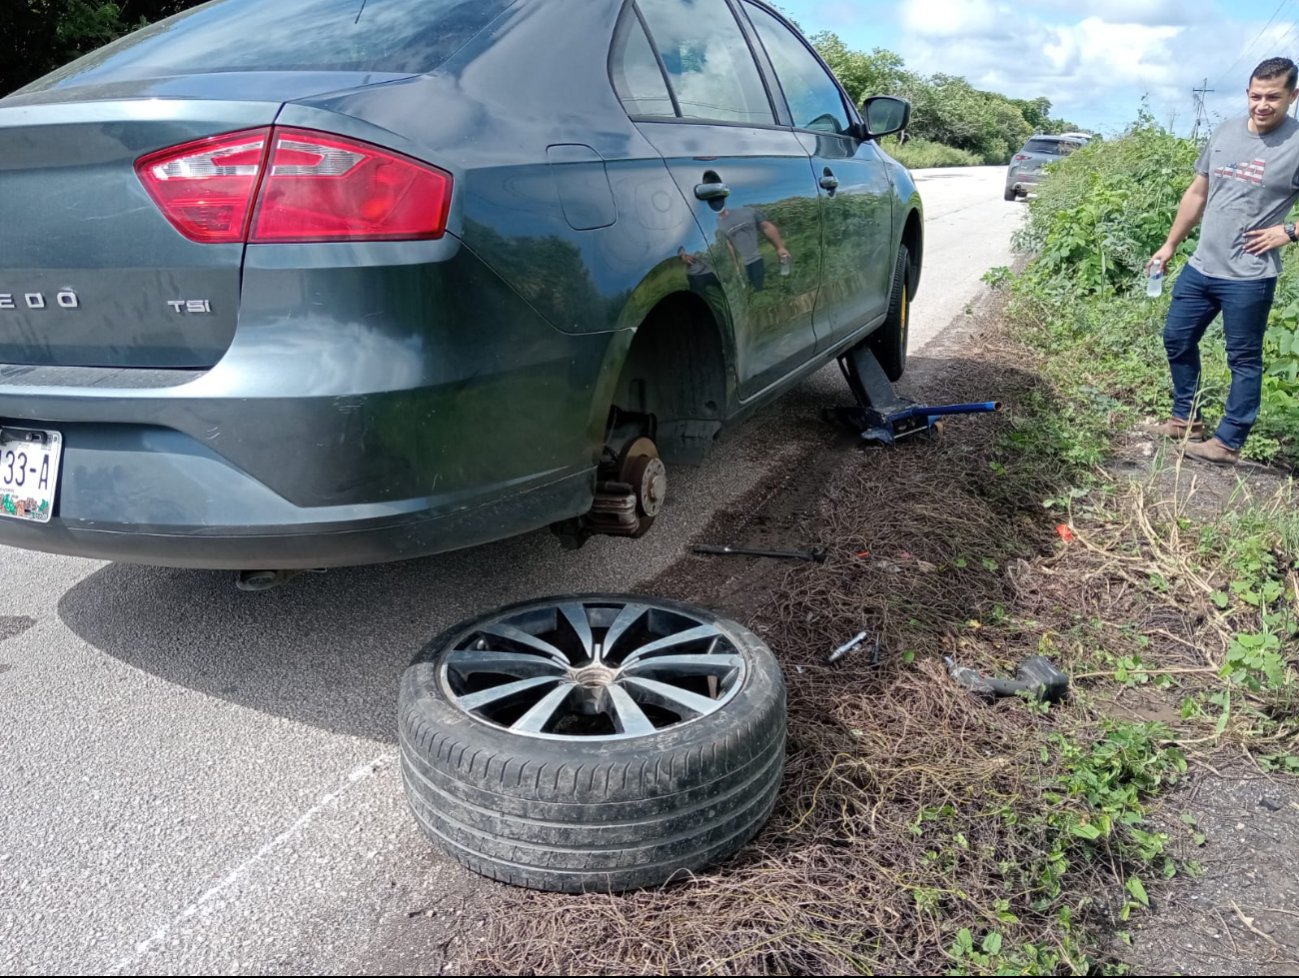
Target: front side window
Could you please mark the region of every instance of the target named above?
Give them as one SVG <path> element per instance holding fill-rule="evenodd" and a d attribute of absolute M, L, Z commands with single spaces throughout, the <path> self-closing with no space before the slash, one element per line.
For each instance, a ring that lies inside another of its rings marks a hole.
<path fill-rule="evenodd" d="M 638 0 L 654 43 L 666 69 L 683 117 L 704 120 L 769 125 L 775 121 L 767 93 L 751 51 L 731 10 L 724 0 Z"/>
<path fill-rule="evenodd" d="M 772 63 L 789 107 L 795 128 L 840 134 L 849 133 L 850 120 L 837 84 L 805 44 L 782 23 L 762 8 L 745 3 L 746 10 Z"/>

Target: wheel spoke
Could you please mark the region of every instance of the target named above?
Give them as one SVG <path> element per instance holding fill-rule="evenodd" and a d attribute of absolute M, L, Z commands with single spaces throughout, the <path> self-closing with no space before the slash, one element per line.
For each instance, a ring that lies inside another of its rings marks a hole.
<path fill-rule="evenodd" d="M 602 653 L 601 657 L 604 661 L 609 659 L 613 648 L 618 639 L 641 617 L 649 610 L 646 606 L 639 604 L 627 604 L 618 614 L 606 633 L 602 645 Z"/>
<path fill-rule="evenodd" d="M 573 627 L 582 645 L 588 659 L 595 661 L 594 641 L 591 626 L 584 606 L 576 603 L 559 604 L 559 610 Z"/>
<path fill-rule="evenodd" d="M 507 624 L 498 622 L 482 626 L 480 632 L 508 640 L 534 649 L 549 657 L 566 668 L 571 664 L 570 659 L 560 649 L 548 642 L 518 628 Z"/>
<path fill-rule="evenodd" d="M 616 685 L 607 687 L 615 727 L 619 733 L 629 735 L 640 735 L 653 733 L 656 729 L 639 705 L 624 689 Z"/>
<path fill-rule="evenodd" d="M 623 667 L 623 673 L 641 675 L 648 673 L 669 676 L 723 676 L 736 669 L 740 668 L 743 660 L 738 654 L 680 654 L 637 659 Z"/>
<path fill-rule="evenodd" d="M 676 712 L 684 718 L 709 715 L 719 706 L 717 701 L 659 681 L 632 676 L 628 676 L 623 681 L 624 686 L 639 693 L 639 700 Z"/>
<path fill-rule="evenodd" d="M 515 606 L 457 632 L 464 637 L 454 646 L 442 649 L 437 672 L 440 691 L 464 714 L 506 733 L 528 739 L 585 742 L 656 736 L 726 709 L 744 687 L 750 659 L 731 639 L 731 630 L 702 609 L 695 615 L 681 606 L 638 597 L 564 597 Z"/>
<path fill-rule="evenodd" d="M 574 684 L 566 681 L 547 694 L 510 727 L 511 732 L 541 734 L 555 715 L 573 692 Z"/>
<path fill-rule="evenodd" d="M 691 642 L 714 637 L 719 634 L 714 627 L 707 625 L 701 625 L 682 632 L 655 640 L 637 649 L 626 658 L 623 663 L 624 668 L 639 661 L 655 652 Z"/>
<path fill-rule="evenodd" d="M 501 685 L 485 690 L 460 697 L 459 704 L 464 710 L 471 712 L 550 685 L 561 681 L 556 677 L 535 677 Z"/>
<path fill-rule="evenodd" d="M 558 676 L 564 674 L 567 669 L 548 656 L 475 649 L 470 648 L 450 653 L 446 659 L 448 669 L 463 678 L 478 674 L 501 674 L 521 679 L 545 676 Z"/>

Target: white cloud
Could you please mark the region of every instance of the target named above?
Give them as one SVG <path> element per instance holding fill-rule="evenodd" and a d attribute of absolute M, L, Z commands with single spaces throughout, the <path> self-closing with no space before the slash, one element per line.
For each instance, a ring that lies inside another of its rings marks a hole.
<path fill-rule="evenodd" d="M 1170 26 L 1190 24 L 1203 18 L 1204 9 L 1196 10 L 1197 5 L 1178 0 L 1090 0 L 1085 5 L 1086 12 L 1090 15 L 1112 24 L 1136 24 L 1156 26 Z M 1078 12 L 1080 5 L 1076 0 L 1027 0 L 1022 7 L 1059 11 L 1068 14 Z"/>
<path fill-rule="evenodd" d="M 924 37 L 978 38 L 1005 34 L 1010 25 L 1008 18 L 1011 8 L 986 0 L 904 0 L 900 10 L 902 26 L 905 30 Z"/>
<path fill-rule="evenodd" d="M 1207 77 L 1218 91 L 1209 97 L 1209 109 L 1225 115 L 1242 114 L 1248 74 L 1260 59 L 1299 48 L 1299 35 L 1285 36 L 1292 25 L 1279 21 L 1259 37 L 1262 20 L 1250 23 L 1222 19 L 1210 6 L 1161 0 L 1092 0 L 1082 6 L 1057 0 L 1021 0 L 1013 5 L 992 0 L 902 0 L 897 9 L 904 31 L 899 50 L 910 68 L 923 74 L 941 73 L 965 76 L 973 85 L 1020 98 L 1046 96 L 1053 104 L 1053 113 L 1086 126 L 1115 129 L 1134 119 L 1141 96 L 1148 93 L 1157 120 L 1187 130 L 1194 115 L 1192 91 Z"/>

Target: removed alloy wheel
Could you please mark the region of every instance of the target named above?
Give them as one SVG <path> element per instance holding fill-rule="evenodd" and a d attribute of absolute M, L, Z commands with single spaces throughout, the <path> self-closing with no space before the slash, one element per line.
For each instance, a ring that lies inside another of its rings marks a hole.
<path fill-rule="evenodd" d="M 402 678 L 399 713 L 403 781 L 416 820 L 429 837 L 474 872 L 530 888 L 571 892 L 624 890 L 659 885 L 727 858 L 756 835 L 773 810 L 783 771 L 785 740 L 785 688 L 779 667 L 767 645 L 742 626 L 701 609 L 660 599 L 604 594 L 555 598 L 519 604 L 451 628 L 423 649 Z"/>

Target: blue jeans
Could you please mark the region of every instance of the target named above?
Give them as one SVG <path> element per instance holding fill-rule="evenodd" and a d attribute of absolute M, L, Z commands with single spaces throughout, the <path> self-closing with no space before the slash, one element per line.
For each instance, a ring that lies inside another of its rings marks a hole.
<path fill-rule="evenodd" d="M 1183 420 L 1200 419 L 1196 399 L 1201 371 L 1199 342 L 1217 313 L 1222 312 L 1228 364 L 1232 377 L 1224 415 L 1215 436 L 1231 449 L 1241 449 L 1255 421 L 1260 407 L 1263 370 L 1263 340 L 1276 286 L 1276 278 L 1242 281 L 1205 276 L 1188 263 L 1176 282 L 1165 327 L 1164 340 L 1172 377 L 1173 395 L 1173 416 Z"/>

